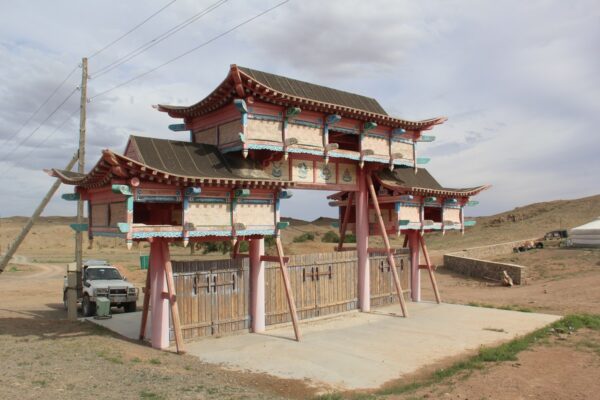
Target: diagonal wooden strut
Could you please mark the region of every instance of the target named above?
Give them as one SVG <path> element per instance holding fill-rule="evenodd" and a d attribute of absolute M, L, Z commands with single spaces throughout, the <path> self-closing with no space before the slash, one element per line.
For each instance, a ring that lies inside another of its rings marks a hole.
<path fill-rule="evenodd" d="M 419 234 L 418 236 L 424 256 L 426 260 L 426 264 L 429 275 L 432 285 L 437 303 L 441 303 L 441 299 L 438 288 L 437 283 L 433 269 L 427 249 L 423 235 Z"/>
<path fill-rule="evenodd" d="M 171 311 L 172 322 L 175 335 L 176 348 L 178 354 L 182 354 L 185 352 L 183 346 L 183 341 L 179 314 L 172 269 L 172 264 L 169 258 L 164 257 L 164 262 L 167 286 Z M 168 242 L 164 241 L 162 242 L 163 249 L 163 255 L 168 255 Z"/>
<path fill-rule="evenodd" d="M 408 314 L 404 298 L 400 281 L 398 275 L 392 251 L 387 233 L 379 205 L 376 193 L 370 173 L 367 173 L 366 176 L 368 188 L 371 196 L 373 200 L 373 204 L 376 212 L 379 225 L 384 242 L 388 259 L 388 263 L 390 264 L 393 277 L 400 303 L 404 318 L 408 317 Z"/>
<path fill-rule="evenodd" d="M 288 271 L 287 266 L 285 262 L 283 252 L 283 248 L 280 237 L 276 235 L 276 244 L 279 260 L 280 267 L 281 271 L 287 298 L 289 308 L 293 326 L 295 335 L 297 341 L 301 341 L 301 334 L 299 329 L 298 322 L 296 307 L 294 300 Z"/>
<path fill-rule="evenodd" d="M 349 221 L 351 208 L 353 202 L 354 192 L 349 192 L 347 200 L 347 204 L 345 212 L 343 221 L 342 222 L 340 233 L 340 237 L 338 245 L 338 251 L 341 251 L 343 247 L 345 240 L 347 225 Z"/>
<path fill-rule="evenodd" d="M 144 297 L 142 315 L 141 324 L 140 329 L 139 340 L 144 340 L 146 331 L 148 312 L 149 308 L 151 284 L 151 273 L 152 263 L 150 262 L 148 267 L 146 280 L 144 292 Z"/>

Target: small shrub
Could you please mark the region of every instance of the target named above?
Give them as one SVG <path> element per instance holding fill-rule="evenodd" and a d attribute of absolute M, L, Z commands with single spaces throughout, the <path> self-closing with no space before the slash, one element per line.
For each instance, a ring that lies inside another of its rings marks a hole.
<path fill-rule="evenodd" d="M 309 241 L 314 241 L 315 237 L 314 233 L 306 232 L 294 238 L 293 241 L 295 243 L 301 243 Z"/>
<path fill-rule="evenodd" d="M 345 237 L 345 243 L 356 243 L 356 235 L 354 234 L 347 234 Z"/>
<path fill-rule="evenodd" d="M 268 250 L 268 248 L 272 248 L 276 246 L 276 238 L 273 236 L 267 236 L 269 237 L 265 237 L 265 246 Z"/>
<path fill-rule="evenodd" d="M 339 235 L 335 232 L 333 231 L 329 231 L 325 233 L 322 238 L 321 241 L 327 243 L 338 243 L 340 239 Z"/>

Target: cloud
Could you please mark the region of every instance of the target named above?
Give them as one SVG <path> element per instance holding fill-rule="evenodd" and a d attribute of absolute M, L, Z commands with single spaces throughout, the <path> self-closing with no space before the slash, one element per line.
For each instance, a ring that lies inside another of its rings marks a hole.
<path fill-rule="evenodd" d="M 187 140 L 187 133 L 173 133 L 166 128 L 174 120 L 150 107 L 154 104 L 191 104 L 203 98 L 222 81 L 231 62 L 374 97 L 390 114 L 411 120 L 446 114 L 450 121 L 428 133 L 437 137 L 436 143 L 419 144 L 419 155 L 433 158 L 428 168 L 444 185 L 457 187 L 491 183 L 495 188 L 481 195 L 481 206 L 468 212 L 491 213 L 535 201 L 587 195 L 598 189 L 593 177 L 600 174 L 599 160 L 600 136 L 594 134 L 600 124 L 597 106 L 600 102 L 599 9 L 592 0 L 569 3 L 556 0 L 536 1 L 469 2 L 462 0 L 422 2 L 384 0 L 379 2 L 341 1 L 292 1 L 272 13 L 151 74 L 91 101 L 88 105 L 86 165 L 91 169 L 104 147 L 122 151 L 130 134 Z M 1 177 L 3 214 L 29 214 L 52 181 L 40 170 L 65 165 L 76 147 L 79 125 L 77 113 L 61 128 L 53 132 L 78 106 L 78 93 L 10 157 L 4 157 L 39 124 L 81 79 L 77 69 L 62 89 L 22 131 L 14 141 L 2 142 L 14 133 L 84 55 L 93 53 L 165 4 L 156 0 L 142 8 L 126 2 L 40 2 L 34 9 L 20 1 L 7 4 L 0 17 L 0 75 L 0 171 L 11 168 L 10 174 Z M 90 60 L 90 98 L 187 50 L 278 2 L 268 1 L 230 2 L 128 63 L 103 76 L 94 76 L 97 70 L 208 6 L 191 0 L 179 1 L 114 47 Z M 307 219 L 336 214 L 319 191 L 298 191 L 283 207 L 283 213 Z M 51 203 L 48 213 L 73 213 L 72 207 L 57 199 Z"/>

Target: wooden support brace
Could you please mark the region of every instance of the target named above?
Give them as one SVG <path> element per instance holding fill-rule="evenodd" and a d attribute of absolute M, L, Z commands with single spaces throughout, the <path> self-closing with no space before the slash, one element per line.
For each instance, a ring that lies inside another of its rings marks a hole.
<path fill-rule="evenodd" d="M 425 266 L 428 271 L 436 299 L 437 303 L 441 303 L 441 299 L 438 288 L 433 268 L 427 249 L 423 235 L 419 235 L 419 240 L 424 256 L 426 260 L 426 266 Z M 421 268 L 421 266 L 418 267 Z"/>
<path fill-rule="evenodd" d="M 174 282 L 173 277 L 172 264 L 170 260 L 166 260 L 165 265 L 165 271 L 167 284 L 169 304 L 170 304 L 173 327 L 175 338 L 177 353 L 182 354 L 185 352 L 183 346 L 183 340 L 177 302 Z M 168 254 L 168 248 L 162 252 L 164 254 Z M 164 242 L 162 246 L 168 247 L 168 243 Z"/>
<path fill-rule="evenodd" d="M 295 335 L 297 341 L 301 341 L 301 334 L 299 329 L 298 322 L 296 307 L 293 295 L 288 271 L 286 263 L 284 259 L 282 242 L 280 237 L 276 235 L 276 244 L 278 255 L 278 259 L 280 266 L 281 271 L 287 298 L 289 308 Z"/>
<path fill-rule="evenodd" d="M 151 281 L 151 273 L 150 268 L 151 270 L 151 262 L 147 271 L 146 270 L 147 275 L 146 280 L 145 287 L 143 291 L 144 295 L 142 315 L 140 331 L 139 340 L 144 340 L 145 336 L 147 321 L 148 313 L 149 309 Z"/>
<path fill-rule="evenodd" d="M 391 267 L 393 277 L 400 303 L 404 318 L 408 317 L 408 314 L 399 277 L 397 271 L 389 240 L 379 205 L 377 196 L 370 173 L 366 173 L 366 178 L 368 187 L 376 213 L 382 237 L 383 238 L 387 254 L 388 262 Z"/>
<path fill-rule="evenodd" d="M 350 217 L 353 200 L 354 196 L 354 192 L 349 192 L 347 202 L 347 204 L 340 232 L 340 237 L 338 245 L 338 251 L 341 251 L 343 245 L 345 240 L 347 225 Z"/>

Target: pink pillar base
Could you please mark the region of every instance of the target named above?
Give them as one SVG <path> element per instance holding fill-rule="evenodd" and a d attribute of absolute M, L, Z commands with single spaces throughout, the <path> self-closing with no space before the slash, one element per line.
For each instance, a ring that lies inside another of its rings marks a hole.
<path fill-rule="evenodd" d="M 359 190 L 356 194 L 356 238 L 358 262 L 358 299 L 360 310 L 366 312 L 370 312 L 370 272 L 368 248 L 369 224 L 368 215 L 368 190 L 366 182 L 365 173 L 364 169 L 361 169 L 358 176 Z"/>
<path fill-rule="evenodd" d="M 264 332 L 266 323 L 265 316 L 265 294 L 264 263 L 260 259 L 264 252 L 264 239 L 250 239 L 250 249 L 249 247 L 250 257 L 250 305 L 251 327 L 253 332 L 257 333 Z"/>
<path fill-rule="evenodd" d="M 418 231 L 412 230 L 407 233 L 408 237 L 408 244 L 410 249 L 411 255 L 411 300 L 417 302 L 421 301 L 421 294 L 419 261 L 419 238 L 420 232 Z"/>
<path fill-rule="evenodd" d="M 170 258 L 168 242 L 163 239 L 156 238 L 151 242 L 150 257 L 151 290 L 150 305 L 150 315 L 151 341 L 152 347 L 159 349 L 164 349 L 169 347 L 169 307 L 168 300 L 162 297 L 163 292 L 167 292 L 166 276 L 165 271 L 165 264 Z"/>

